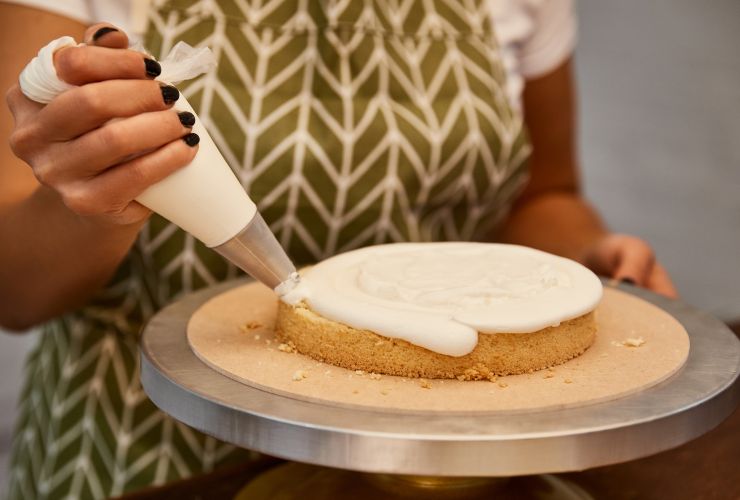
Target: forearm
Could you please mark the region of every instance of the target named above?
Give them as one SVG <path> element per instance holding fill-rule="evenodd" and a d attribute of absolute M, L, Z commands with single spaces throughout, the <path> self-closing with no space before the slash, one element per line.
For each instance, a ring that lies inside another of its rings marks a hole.
<path fill-rule="evenodd" d="M 578 193 L 567 191 L 551 191 L 528 199 L 516 205 L 495 239 L 503 242 L 523 245 L 536 248 L 582 262 L 586 251 L 607 233 L 598 215 Z"/>
<path fill-rule="evenodd" d="M 76 215 L 64 206 L 58 194 L 41 186 L 25 199 L 0 207 L 0 280 L 0 324 L 10 329 L 23 329 L 82 305 L 109 280 L 118 265 L 131 247 L 143 222 L 125 226 L 100 223 L 93 218 Z"/>
<path fill-rule="evenodd" d="M 654 252 L 646 242 L 637 237 L 621 234 L 609 234 L 596 213 L 581 196 L 576 156 L 574 107 L 575 103 L 571 73 L 571 62 L 567 61 L 558 68 L 543 76 L 527 81 L 523 95 L 525 118 L 533 148 L 530 163 L 531 180 L 495 239 L 500 241 L 533 247 L 579 261 L 598 274 L 620 280 L 628 281 L 674 298 L 676 292 L 666 271 L 655 259 Z"/>

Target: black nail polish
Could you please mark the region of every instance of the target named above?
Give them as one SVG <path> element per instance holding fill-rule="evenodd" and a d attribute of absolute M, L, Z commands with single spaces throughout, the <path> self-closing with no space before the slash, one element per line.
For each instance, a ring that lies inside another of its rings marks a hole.
<path fill-rule="evenodd" d="M 173 86 L 162 86 L 161 89 L 162 94 L 165 104 L 171 104 L 179 99 L 179 91 Z"/>
<path fill-rule="evenodd" d="M 191 133 L 186 135 L 182 138 L 187 145 L 191 147 L 192 147 L 196 146 L 199 142 L 200 141 L 200 137 L 195 133 Z"/>
<path fill-rule="evenodd" d="M 93 35 L 91 40 L 96 41 L 103 36 L 109 33 L 118 31 L 118 29 L 111 27 L 104 27 L 97 30 Z"/>
<path fill-rule="evenodd" d="M 192 127 L 195 123 L 195 116 L 193 113 L 187 112 L 179 112 L 178 117 L 182 125 L 188 127 Z"/>
<path fill-rule="evenodd" d="M 624 277 L 620 279 L 620 283 L 621 282 L 631 285 L 636 285 L 636 281 L 631 278 L 627 277 Z"/>
<path fill-rule="evenodd" d="M 153 78 L 159 76 L 161 73 L 161 66 L 158 62 L 154 60 L 149 58 L 145 58 L 144 60 L 146 73 L 149 77 Z"/>

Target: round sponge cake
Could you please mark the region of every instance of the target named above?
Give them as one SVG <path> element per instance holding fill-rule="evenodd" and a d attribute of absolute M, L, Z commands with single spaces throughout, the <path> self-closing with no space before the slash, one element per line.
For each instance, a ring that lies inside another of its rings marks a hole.
<path fill-rule="evenodd" d="M 396 244 L 368 247 L 332 257 L 303 272 L 302 284 L 281 298 L 275 330 L 280 338 L 301 353 L 322 361 L 350 369 L 400 376 L 473 380 L 534 371 L 562 363 L 583 353 L 594 341 L 596 330 L 594 311 L 602 295 L 602 285 L 593 273 L 576 262 L 532 249 L 511 245 L 456 242 L 448 243 Z"/>
<path fill-rule="evenodd" d="M 565 322 L 555 327 L 549 327 L 529 334 L 511 333 L 479 334 L 479 342 L 471 353 L 457 357 L 437 353 L 402 340 L 382 336 L 367 330 L 361 330 L 321 317 L 304 304 L 293 306 L 280 302 L 278 312 L 276 331 L 281 341 L 290 344 L 299 352 L 326 363 L 354 370 L 409 377 L 440 378 L 457 378 L 461 380 L 491 379 L 495 376 L 531 372 L 560 364 L 581 354 L 594 342 L 596 325 L 593 312 Z"/>

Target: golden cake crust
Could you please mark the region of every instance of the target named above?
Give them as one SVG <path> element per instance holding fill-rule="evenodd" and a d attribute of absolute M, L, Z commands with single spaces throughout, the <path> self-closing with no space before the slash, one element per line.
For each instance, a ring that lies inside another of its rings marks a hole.
<path fill-rule="evenodd" d="M 294 346 L 297 351 L 312 358 L 349 369 L 397 376 L 435 378 L 457 378 L 461 380 L 491 379 L 495 376 L 531 372 L 563 363 L 583 353 L 594 341 L 596 329 L 594 311 L 563 323 L 558 326 L 546 328 L 532 333 L 513 333 L 479 334 L 478 344 L 472 352 L 464 356 L 456 357 L 440 354 L 399 339 L 388 338 L 366 330 L 361 330 L 321 317 L 302 302 L 294 307 L 280 301 L 278 309 L 276 332 L 281 341 Z"/>

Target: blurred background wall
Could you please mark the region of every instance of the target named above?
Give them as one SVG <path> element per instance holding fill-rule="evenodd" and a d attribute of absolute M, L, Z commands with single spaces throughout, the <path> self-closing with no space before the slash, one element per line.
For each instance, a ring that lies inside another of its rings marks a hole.
<path fill-rule="evenodd" d="M 31 333 L 23 335 L 10 335 L 0 330 L 0 498 L 4 498 L 4 488 L 7 470 L 8 455 L 12 437 L 16 404 L 22 381 L 22 368 L 26 355 L 32 347 L 35 340 L 35 334 Z"/>
<path fill-rule="evenodd" d="M 579 1 L 580 37 L 576 60 L 580 99 L 580 146 L 586 191 L 614 230 L 636 234 L 649 240 L 674 278 L 685 301 L 708 310 L 726 321 L 740 319 L 740 54 L 740 2 L 733 0 L 694 1 L 690 0 L 583 0 Z M 5 478 L 5 467 L 17 392 L 21 385 L 20 366 L 34 338 L 30 335 L 18 337 L 0 334 L 0 492 Z"/>
<path fill-rule="evenodd" d="M 650 241 L 675 280 L 683 299 L 728 320 L 740 317 L 740 53 L 740 3 L 736 0 L 695 1 L 687 0 L 580 0 L 579 43 L 576 56 L 580 99 L 580 149 L 587 193 L 614 230 L 636 234 Z"/>

